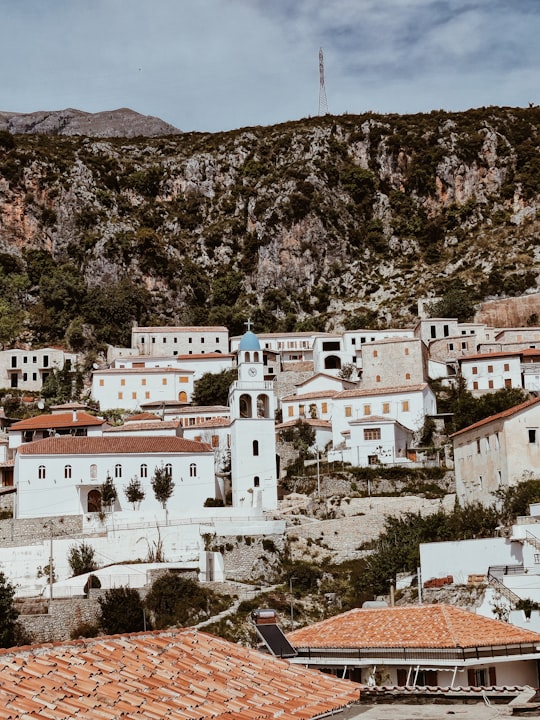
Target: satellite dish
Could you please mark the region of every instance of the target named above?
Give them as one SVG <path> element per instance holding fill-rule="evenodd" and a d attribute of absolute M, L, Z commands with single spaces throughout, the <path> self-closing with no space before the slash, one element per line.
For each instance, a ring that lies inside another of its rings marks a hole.
<path fill-rule="evenodd" d="M 93 363 L 92 368 L 93 366 L 94 371 L 95 370 L 99 369 L 99 365 L 97 363 Z"/>
<path fill-rule="evenodd" d="M 44 404 L 43 400 L 40 400 L 37 405 L 37 407 L 41 410 L 43 410 L 45 408 L 45 404 Z"/>

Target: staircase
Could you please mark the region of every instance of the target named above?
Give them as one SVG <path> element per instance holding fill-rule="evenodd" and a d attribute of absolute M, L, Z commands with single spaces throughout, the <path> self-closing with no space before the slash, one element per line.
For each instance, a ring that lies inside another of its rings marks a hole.
<path fill-rule="evenodd" d="M 510 568 L 516 573 L 523 570 L 523 566 L 490 566 L 488 570 L 487 579 L 489 584 L 512 604 L 512 606 L 516 606 L 520 602 L 521 598 L 515 593 L 504 585 L 504 584 L 496 575 L 505 576 Z"/>

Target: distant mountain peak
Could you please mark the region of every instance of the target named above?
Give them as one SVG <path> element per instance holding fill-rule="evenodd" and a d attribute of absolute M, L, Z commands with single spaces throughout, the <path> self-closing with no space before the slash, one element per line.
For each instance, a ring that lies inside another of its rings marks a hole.
<path fill-rule="evenodd" d="M 158 118 L 141 114 L 128 108 L 122 108 L 95 113 L 91 113 L 71 108 L 62 110 L 46 111 L 42 110 L 29 113 L 23 113 L 4 111 L 0 111 L 0 130 L 8 131 L 13 134 L 42 134 L 71 136 L 80 135 L 105 138 L 116 137 L 153 137 L 182 134 L 182 131 Z"/>

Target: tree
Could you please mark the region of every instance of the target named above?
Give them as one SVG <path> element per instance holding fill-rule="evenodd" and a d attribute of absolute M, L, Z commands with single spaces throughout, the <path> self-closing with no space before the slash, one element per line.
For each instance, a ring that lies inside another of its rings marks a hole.
<path fill-rule="evenodd" d="M 314 445 L 316 438 L 315 430 L 308 423 L 300 419 L 293 426 L 282 430 L 281 435 L 282 440 L 291 444 L 298 454 L 298 464 L 302 467 L 309 454 L 310 448 Z"/>
<path fill-rule="evenodd" d="M 128 502 L 132 504 L 134 511 L 136 508 L 137 504 L 141 502 L 145 497 L 145 493 L 143 489 L 140 481 L 138 477 L 134 476 L 130 481 L 126 487 L 124 488 L 124 492 L 128 501 Z"/>
<path fill-rule="evenodd" d="M 108 474 L 105 481 L 99 488 L 101 496 L 101 500 L 102 506 L 106 508 L 108 507 L 112 508 L 117 498 L 117 491 L 114 485 L 112 478 Z"/>
<path fill-rule="evenodd" d="M 453 287 L 449 288 L 439 300 L 429 304 L 428 309 L 431 317 L 452 318 L 457 318 L 459 322 L 464 322 L 470 319 L 474 314 L 474 305 L 471 298 L 472 294 L 470 289 L 461 286 L 457 284 Z"/>
<path fill-rule="evenodd" d="M 237 379 L 237 369 L 224 370 L 219 373 L 205 373 L 194 383 L 193 404 L 201 406 L 220 405 L 227 405 L 229 388 L 233 381 Z"/>
<path fill-rule="evenodd" d="M 228 605 L 228 600 L 222 596 L 220 597 L 194 580 L 168 572 L 155 580 L 146 598 L 145 604 L 151 614 L 155 628 L 160 629 L 174 625 L 186 626 L 197 622 L 213 613 L 219 612 Z"/>
<path fill-rule="evenodd" d="M 83 574 L 96 570 L 98 566 L 95 560 L 95 549 L 90 545 L 83 541 L 78 545 L 72 545 L 69 550 L 68 555 L 68 562 L 73 573 L 73 576 L 77 576 Z"/>
<path fill-rule="evenodd" d="M 133 588 L 122 586 L 105 591 L 104 596 L 98 598 L 100 609 L 100 624 L 105 633 L 110 634 L 137 632 L 145 629 L 148 624 L 145 617 L 144 608 L 139 592 Z"/>
<path fill-rule="evenodd" d="M 0 570 L 0 647 L 11 647 L 17 644 L 18 625 L 17 621 L 18 613 L 14 605 L 14 600 L 15 589 L 2 572 Z"/>
<path fill-rule="evenodd" d="M 169 500 L 173 493 L 175 485 L 171 475 L 163 465 L 157 468 L 156 466 L 151 482 L 152 488 L 157 501 L 162 505 L 163 509 L 166 509 L 167 501 Z"/>

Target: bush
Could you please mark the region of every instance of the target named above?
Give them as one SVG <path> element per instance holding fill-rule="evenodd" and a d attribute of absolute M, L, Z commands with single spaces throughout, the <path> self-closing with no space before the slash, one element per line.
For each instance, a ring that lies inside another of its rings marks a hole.
<path fill-rule="evenodd" d="M 136 589 L 127 587 L 118 587 L 106 591 L 103 597 L 98 598 L 100 609 L 100 626 L 106 634 L 115 634 L 141 631 L 146 627 L 144 609 L 139 593 Z"/>
<path fill-rule="evenodd" d="M 76 576 L 91 572 L 97 569 L 97 564 L 95 560 L 95 549 L 90 545 L 83 541 L 78 545 L 74 545 L 70 547 L 68 555 L 68 561 L 74 577 Z"/>

